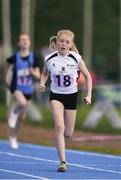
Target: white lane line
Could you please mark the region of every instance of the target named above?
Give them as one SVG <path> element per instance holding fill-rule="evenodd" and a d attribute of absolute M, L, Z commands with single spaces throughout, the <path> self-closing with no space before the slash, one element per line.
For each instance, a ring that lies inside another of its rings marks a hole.
<path fill-rule="evenodd" d="M 121 156 L 119 155 L 111 155 L 98 153 L 90 152 L 86 151 L 88 152 L 82 151 L 80 151 L 67 149 L 66 152 L 71 153 L 83 155 L 90 156 L 102 157 L 109 158 L 117 159 L 121 159 Z M 42 149 L 49 150 L 47 149 L 51 150 L 56 151 L 56 148 L 53 147 L 43 146 L 36 145 L 24 143 L 21 143 L 19 144 L 23 146 L 21 147 L 26 147 L 36 149 Z M 3 144 L 8 144 L 8 141 L 0 140 L 0 142 L 5 143 Z"/>
<path fill-rule="evenodd" d="M 120 159 L 121 161 L 121 156 L 117 155 L 117 156 L 115 155 L 111 155 L 98 153 L 88 152 L 89 151 L 86 152 L 82 151 L 68 150 L 67 149 L 68 152 L 82 155 L 91 156 L 102 157 L 100 158 L 104 157 L 102 158 L 107 158 L 118 159 L 119 160 Z"/>
<path fill-rule="evenodd" d="M 43 164 L 43 162 L 27 161 L 29 162 L 21 161 L 14 161 L 16 162 L 12 161 L 6 161 L 8 162 L 4 161 L 1 161 L 0 159 L 0 163 L 7 164 L 29 164 L 27 165 L 31 164 L 29 165 L 34 164 Z M 121 167 L 121 165 L 117 164 L 100 164 L 100 168 L 101 166 L 104 167 L 106 166 L 107 167 Z M 96 166 L 97 168 L 97 164 L 91 164 L 93 163 L 89 164 L 83 164 L 83 166 L 94 166 L 95 167 Z M 49 165 L 51 163 L 53 162 L 48 162 Z M 47 163 L 47 161 L 46 163 L 45 161 L 46 165 Z"/>
<path fill-rule="evenodd" d="M 105 171 L 105 169 L 97 168 L 86 166 L 75 164 L 71 163 L 72 166 L 74 166 L 88 169 L 92 170 L 96 170 L 104 172 L 113 173 L 117 174 L 121 174 L 121 172 L 117 171 L 111 170 L 106 169 Z"/>
<path fill-rule="evenodd" d="M 7 155 L 21 158 L 30 159 L 41 161 L 54 163 L 58 163 L 60 161 L 51 160 L 37 157 L 29 156 L 25 155 L 17 154 L 6 152 L 1 152 L 0 150 L 0 154 L 4 154 Z M 77 167 L 82 168 L 93 170 L 100 171 L 104 172 L 117 174 L 121 174 L 121 172 L 120 171 L 116 171 L 107 169 L 96 168 L 94 167 L 86 166 L 78 164 L 72 163 L 68 163 L 69 165 Z"/>
<path fill-rule="evenodd" d="M 20 173 L 22 172 L 14 171 L 5 169 L 1 169 L 0 167 L 0 171 L 9 173 L 21 175 L 33 178 L 35 178 L 43 180 L 49 180 L 49 179 L 42 177 L 29 174 L 25 173 Z"/>
<path fill-rule="evenodd" d="M 88 152 L 89 151 L 85 152 L 83 151 L 71 150 L 67 149 L 66 152 L 71 153 L 83 155 L 90 156 L 102 157 L 109 158 L 117 159 L 121 159 L 121 156 L 117 155 L 118 156 L 114 155 L 111 155 L 98 153 Z M 40 149 L 40 148 L 43 149 L 48 150 L 49 149 L 55 151 L 56 151 L 56 148 L 52 147 L 44 146 L 35 145 L 23 143 L 23 144 L 21 145 L 26 147 Z"/>
<path fill-rule="evenodd" d="M 33 162 L 27 161 L 29 162 L 21 161 L 14 161 L 16 162 L 12 161 L 6 161 L 8 162 L 4 161 L 0 161 L 0 163 L 5 164 L 29 164 L 27 165 L 32 164 L 40 164 L 40 165 L 44 163 L 42 162 L 37 162 L 31 161 Z M 48 162 L 49 165 L 51 163 L 49 162 Z M 47 165 L 47 162 L 45 162 L 46 163 Z"/>

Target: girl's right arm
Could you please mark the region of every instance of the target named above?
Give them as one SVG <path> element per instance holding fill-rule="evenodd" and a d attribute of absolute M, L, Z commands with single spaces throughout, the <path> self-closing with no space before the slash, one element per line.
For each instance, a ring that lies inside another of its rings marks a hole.
<path fill-rule="evenodd" d="M 41 75 L 40 82 L 40 91 L 43 92 L 45 91 L 46 86 L 45 85 L 49 76 L 49 74 L 46 66 L 44 66 L 43 71 Z"/>
<path fill-rule="evenodd" d="M 4 69 L 4 81 L 6 88 L 9 88 L 12 78 L 12 67 L 11 66 L 13 65 L 11 65 L 7 63 L 6 62 Z"/>

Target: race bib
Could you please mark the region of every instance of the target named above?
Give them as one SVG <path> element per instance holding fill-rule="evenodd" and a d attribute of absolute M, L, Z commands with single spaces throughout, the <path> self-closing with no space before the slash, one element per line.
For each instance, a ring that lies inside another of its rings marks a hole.
<path fill-rule="evenodd" d="M 64 75 L 65 74 L 61 74 L 57 75 L 53 75 L 53 82 L 55 86 L 63 87 L 67 87 L 72 85 L 73 83 L 73 78 L 72 74 Z"/>
<path fill-rule="evenodd" d="M 32 84 L 32 78 L 31 77 L 28 69 L 20 69 L 22 70 L 18 70 L 17 73 L 17 84 L 20 85 L 28 85 Z"/>

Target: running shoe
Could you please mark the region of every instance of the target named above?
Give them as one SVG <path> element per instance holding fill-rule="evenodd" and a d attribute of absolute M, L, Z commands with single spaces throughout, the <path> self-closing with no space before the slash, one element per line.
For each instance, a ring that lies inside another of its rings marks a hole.
<path fill-rule="evenodd" d="M 9 137 L 10 147 L 14 149 L 18 149 L 18 143 L 16 137 L 9 136 L 11 137 Z"/>
<path fill-rule="evenodd" d="M 61 161 L 63 162 L 60 162 L 59 169 L 58 167 L 57 172 L 66 172 L 68 167 L 65 161 Z"/>

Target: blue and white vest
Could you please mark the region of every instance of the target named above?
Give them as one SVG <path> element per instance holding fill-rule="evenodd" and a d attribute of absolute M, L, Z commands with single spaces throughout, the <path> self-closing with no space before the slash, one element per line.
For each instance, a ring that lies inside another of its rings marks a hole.
<path fill-rule="evenodd" d="M 29 58 L 28 56 L 28 60 L 25 61 L 21 58 L 20 53 L 16 53 L 16 62 L 15 66 L 16 72 L 16 89 L 17 89 L 24 93 L 25 94 L 32 94 L 33 92 L 33 80 L 32 76 L 29 71 L 29 68 L 32 67 L 33 67 L 34 62 L 33 53 L 30 53 Z"/>

